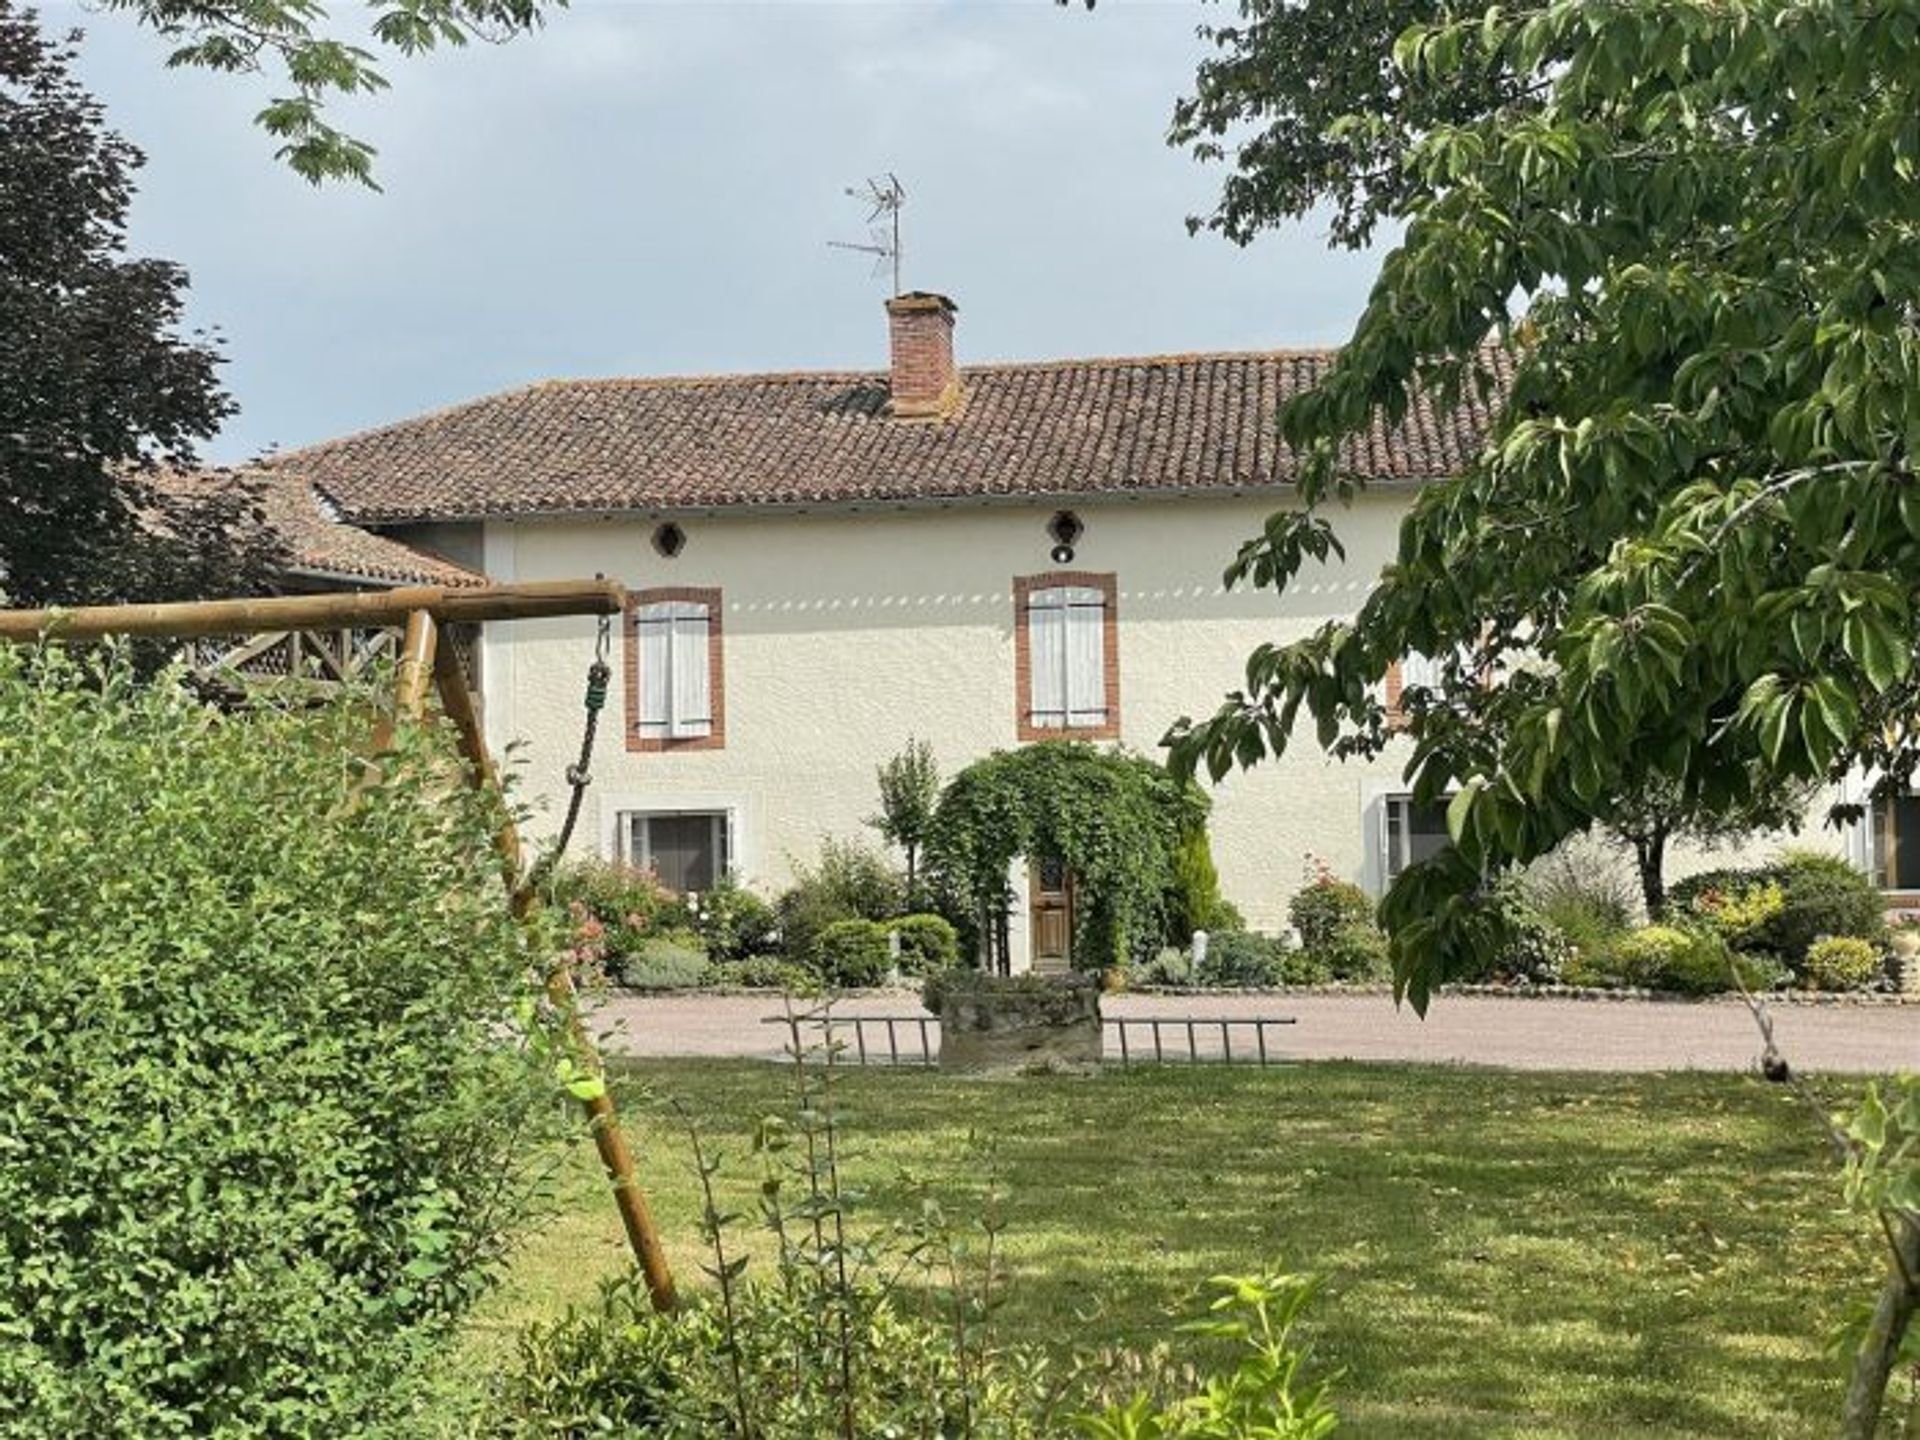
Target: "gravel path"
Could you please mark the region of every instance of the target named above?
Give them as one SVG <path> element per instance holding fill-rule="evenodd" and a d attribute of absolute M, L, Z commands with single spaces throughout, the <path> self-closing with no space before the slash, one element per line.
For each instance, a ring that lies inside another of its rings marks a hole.
<path fill-rule="evenodd" d="M 1741 1070 L 1754 1066 L 1759 1042 L 1752 1019 L 1738 1000 L 1695 1003 L 1510 999 L 1479 996 L 1441 996 L 1424 1022 L 1383 995 L 1221 996 L 1124 996 L 1105 1001 L 1108 1016 L 1218 1017 L 1291 1015 L 1299 1023 L 1268 1034 L 1273 1050 L 1290 1058 L 1455 1063 L 1538 1070 L 1648 1071 L 1676 1069 Z M 611 999 L 596 1015 L 610 1051 L 644 1057 L 707 1056 L 769 1057 L 779 1053 L 783 1032 L 762 1020 L 782 1014 L 780 998 L 737 995 Z M 1782 1005 L 1774 1008 L 1778 1038 L 1789 1059 L 1803 1070 L 1869 1072 L 1920 1068 L 1920 1007 Z M 918 1016 L 923 1013 L 916 996 L 906 994 L 849 999 L 839 1009 L 846 1014 Z M 1218 1026 L 1196 1032 L 1202 1055 L 1220 1053 Z M 1186 1056 L 1185 1025 L 1166 1031 L 1166 1047 Z M 1236 1055 L 1252 1049 L 1252 1029 L 1237 1026 L 1232 1035 Z M 902 1050 L 918 1051 L 917 1025 L 899 1027 Z M 1139 1054 L 1146 1032 L 1136 1030 L 1131 1043 Z M 883 1037 L 869 1029 L 869 1044 L 884 1045 Z"/>

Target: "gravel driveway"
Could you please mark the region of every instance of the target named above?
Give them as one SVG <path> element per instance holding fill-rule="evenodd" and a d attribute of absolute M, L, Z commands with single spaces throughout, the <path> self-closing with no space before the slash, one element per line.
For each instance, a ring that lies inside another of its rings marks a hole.
<path fill-rule="evenodd" d="M 1455 1063 L 1538 1070 L 1647 1071 L 1677 1069 L 1741 1070 L 1753 1067 L 1760 1046 L 1753 1021 L 1739 1000 L 1692 1003 L 1441 996 L 1424 1022 L 1383 995 L 1119 996 L 1104 1002 L 1107 1016 L 1221 1017 L 1291 1015 L 1299 1023 L 1269 1034 L 1272 1050 L 1289 1058 Z M 607 1002 L 595 1017 L 609 1051 L 643 1057 L 704 1056 L 772 1057 L 784 1043 L 780 1027 L 763 1022 L 783 1011 L 778 996 L 676 996 L 655 998 L 620 997 Z M 1790 1060 L 1803 1070 L 1871 1072 L 1920 1068 L 1920 1006 L 1842 1006 L 1783 1004 L 1774 1007 L 1778 1040 Z M 904 994 L 846 1000 L 838 1009 L 845 1014 L 919 1016 L 918 996 Z M 1196 1030 L 1201 1054 L 1219 1054 L 1219 1028 Z M 1186 1056 L 1185 1026 L 1167 1032 L 1166 1045 Z M 1252 1048 L 1251 1028 L 1233 1030 L 1236 1055 Z M 901 1047 L 918 1050 L 917 1026 L 900 1028 Z"/>

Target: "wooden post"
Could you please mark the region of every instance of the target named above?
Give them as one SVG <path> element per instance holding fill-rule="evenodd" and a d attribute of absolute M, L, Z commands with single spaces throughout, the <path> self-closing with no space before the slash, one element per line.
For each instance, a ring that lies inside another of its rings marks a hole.
<path fill-rule="evenodd" d="M 599 1094 L 583 1102 L 598 1153 L 609 1178 L 630 1247 L 643 1272 L 654 1308 L 663 1312 L 676 1306 L 675 1284 L 646 1196 L 640 1185 L 611 1094 L 603 1085 Z M 474 786 L 498 792 L 498 775 L 480 725 L 477 710 L 454 648 L 450 646 L 433 651 L 432 664 L 444 711 L 454 725 Z M 570 1045 L 578 1062 L 589 1074 L 605 1079 L 601 1059 L 579 1016 L 577 989 L 571 969 L 563 960 L 547 974 L 549 998 L 567 1015 Z M 511 816 L 507 814 L 495 836 L 515 915 L 525 920 L 538 907 L 538 897 L 522 883 L 523 848 Z"/>
<path fill-rule="evenodd" d="M 429 611 L 418 609 L 407 615 L 401 655 L 397 669 L 393 710 L 379 719 L 374 730 L 373 747 L 376 754 L 392 748 L 396 724 L 399 720 L 418 721 L 424 713 L 428 682 L 435 669 L 439 653 L 437 625 Z"/>

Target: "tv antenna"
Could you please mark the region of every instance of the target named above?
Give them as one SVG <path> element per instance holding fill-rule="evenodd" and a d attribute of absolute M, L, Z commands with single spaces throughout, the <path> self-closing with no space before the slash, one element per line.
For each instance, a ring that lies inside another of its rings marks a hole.
<path fill-rule="evenodd" d="M 875 259 L 873 274 L 876 278 L 891 269 L 894 296 L 902 293 L 901 271 L 902 253 L 900 230 L 900 212 L 905 200 L 904 186 L 891 171 L 883 177 L 870 177 L 863 187 L 846 187 L 845 195 L 868 204 L 869 241 L 865 243 L 838 241 L 827 241 L 829 247 L 873 255 Z"/>

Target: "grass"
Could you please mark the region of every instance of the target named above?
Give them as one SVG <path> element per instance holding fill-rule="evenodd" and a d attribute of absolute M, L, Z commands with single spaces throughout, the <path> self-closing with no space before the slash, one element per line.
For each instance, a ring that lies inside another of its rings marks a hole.
<path fill-rule="evenodd" d="M 1345 1371 L 1336 1391 L 1346 1433 L 1381 1440 L 1397 1437 L 1799 1437 L 1831 1431 L 1840 1379 L 1823 1346 L 1846 1308 L 1877 1284 L 1879 1257 L 1860 1222 L 1837 1211 L 1837 1175 L 1804 1113 L 1786 1093 L 1744 1077 L 1547 1075 L 1465 1069 L 1318 1064 L 1284 1070 L 1147 1068 L 1086 1079 L 957 1080 L 928 1073 L 849 1073 L 843 1091 L 853 1177 L 869 1224 L 905 1218 L 913 1201 L 903 1171 L 931 1178 L 957 1214 L 983 1185 L 971 1135 L 990 1136 L 1007 1196 L 1009 1287 L 999 1333 L 1064 1348 L 1157 1339 L 1203 1277 L 1278 1261 L 1325 1277 L 1308 1329 L 1319 1362 Z M 745 1142 L 754 1120 L 787 1108 L 787 1073 L 758 1062 L 637 1063 L 621 1075 L 619 1094 L 682 1284 L 700 1283 L 696 1193 L 674 1100 L 729 1158 L 723 1191 L 732 1208 L 752 1213 L 756 1171 Z M 526 1248 L 474 1335 L 476 1364 L 497 1360 L 518 1324 L 590 1299 L 596 1278 L 625 1263 L 619 1226 L 584 1141 L 562 1177 L 562 1210 Z"/>

